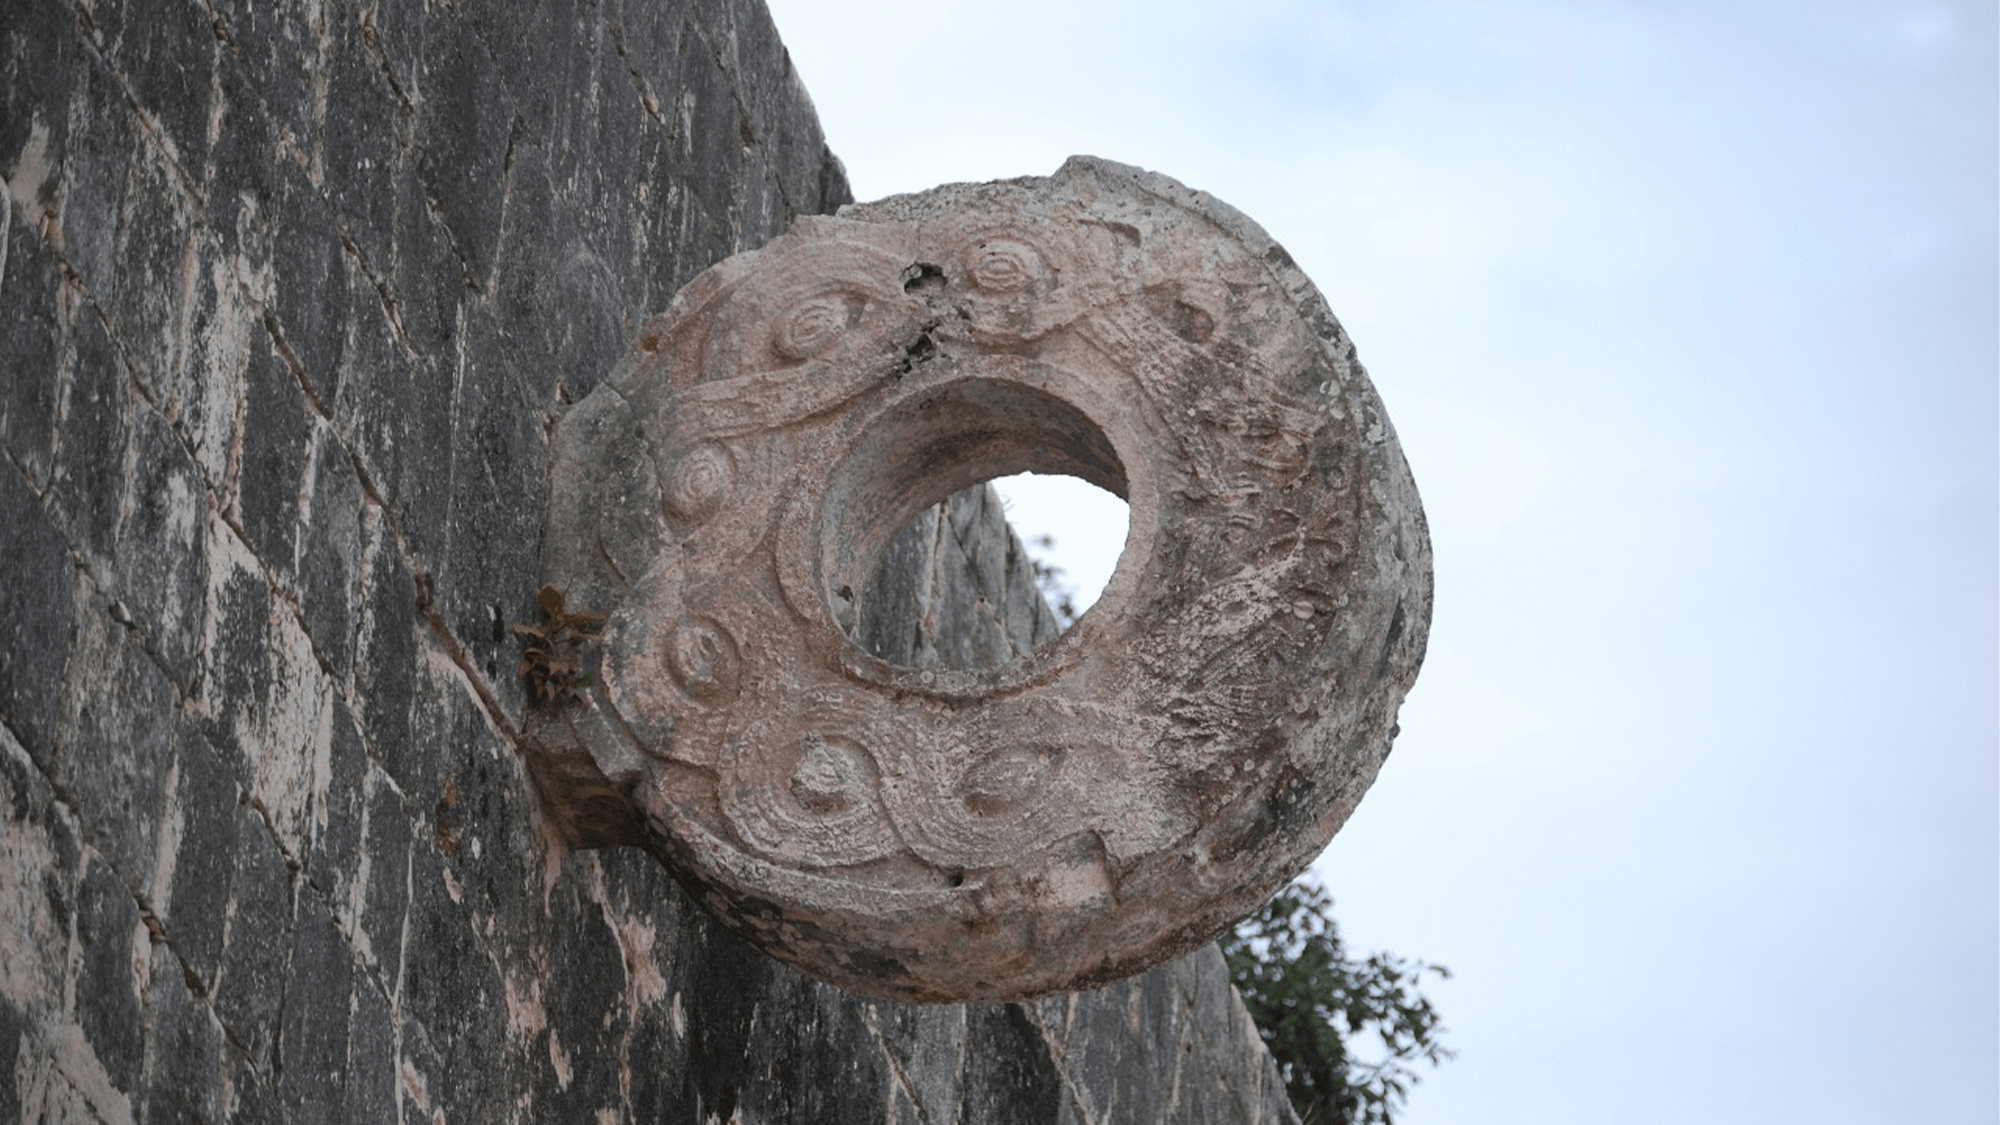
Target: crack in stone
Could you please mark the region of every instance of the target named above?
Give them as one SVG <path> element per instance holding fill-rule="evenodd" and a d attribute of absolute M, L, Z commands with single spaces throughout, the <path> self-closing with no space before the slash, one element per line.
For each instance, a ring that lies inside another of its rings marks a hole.
<path fill-rule="evenodd" d="M 329 205 L 335 227 L 345 251 L 354 259 L 357 266 L 376 290 L 392 335 L 407 356 L 414 359 L 422 353 L 410 338 L 402 322 L 399 299 L 387 277 L 372 266 L 354 238 L 338 209 Z"/>
<path fill-rule="evenodd" d="M 422 162 L 416 158 L 414 137 L 411 142 L 411 165 L 425 202 L 426 213 L 446 235 L 445 240 L 458 264 L 461 279 L 468 290 L 483 297 L 486 293 L 480 281 L 474 274 L 471 264 L 460 244 L 462 237 L 444 215 L 441 196 L 423 169 Z M 462 338 L 463 330 L 454 334 Z"/>
<path fill-rule="evenodd" d="M 139 123 L 148 142 L 157 147 L 159 157 L 197 210 L 206 213 L 205 202 L 192 176 L 182 164 L 171 142 L 165 135 L 156 116 L 143 106 L 124 72 L 113 64 L 106 45 L 99 41 L 101 33 L 93 20 L 85 19 L 91 34 L 77 39 L 82 48 L 90 53 L 101 69 L 116 82 L 128 108 Z M 88 5 L 79 5 L 76 10 L 88 11 Z M 219 79 L 211 78 L 212 85 Z"/>
<path fill-rule="evenodd" d="M 1065 1094 L 1069 1097 L 1084 1125 L 1103 1125 L 1102 1121 L 1085 1100 L 1079 1085 L 1070 1069 L 1066 1035 L 1059 1037 L 1033 1002 L 1018 1002 L 1017 1006 L 1029 1023 L 1037 1029 L 1050 1051 L 1055 1070 Z M 1068 1011 L 1072 1017 L 1077 995 L 1071 992 L 1065 996 Z"/>
<path fill-rule="evenodd" d="M 917 1090 L 905 1067 L 890 1046 L 880 1024 L 876 1005 L 870 1001 L 859 1004 L 862 1017 L 891 1071 L 893 1077 L 899 1088 L 911 1104 L 921 1125 L 933 1125 L 934 1119 Z"/>
<path fill-rule="evenodd" d="M 303 362 L 287 338 L 275 311 L 265 306 L 262 310 L 262 323 L 273 343 L 275 349 L 297 382 L 308 405 L 315 417 L 331 423 L 332 415 L 320 398 L 309 377 Z"/>
<path fill-rule="evenodd" d="M 603 26 L 628 74 L 646 112 L 662 125 L 667 124 L 661 112 L 661 101 L 652 92 L 644 77 L 633 63 L 625 43 L 622 22 L 615 20 L 606 20 Z M 683 22 L 683 28 L 690 28 L 694 25 L 691 20 Z"/>
<path fill-rule="evenodd" d="M 90 866 L 100 864 L 113 873 L 113 880 L 133 901 L 148 932 L 150 943 L 166 950 L 180 969 L 183 982 L 199 1001 L 213 996 L 214 986 L 204 981 L 173 943 L 170 933 L 146 897 L 135 891 L 109 855 L 94 843 L 74 794 L 27 753 L 11 723 L 7 729 L 12 737 L 4 748 L 48 787 L 53 801 L 83 850 L 76 878 L 79 886 Z M 248 1059 L 254 1056 L 237 1029 L 233 1027 L 210 1002 L 203 1006 L 228 1043 Z M 233 893 L 227 908 L 222 946 L 227 947 L 229 928 L 236 907 Z M 74 949 L 74 917 L 68 939 Z M 282 844 L 272 835 L 272 842 L 282 851 Z M 238 785 L 239 798 L 246 796 Z M 66 967 L 65 975 L 74 971 Z"/>
<path fill-rule="evenodd" d="M 359 11 L 359 29 L 363 43 L 371 51 L 397 99 L 406 113 L 414 116 L 416 112 L 415 104 L 399 80 L 393 66 L 380 42 L 380 32 L 375 22 L 377 7 L 372 5 Z"/>
<path fill-rule="evenodd" d="M 514 185 L 514 165 L 518 144 L 526 123 L 517 115 L 510 123 L 507 146 L 503 158 L 499 207 L 494 226 L 495 233 L 489 275 L 483 286 L 475 286 L 475 291 L 483 296 L 500 293 L 501 264 L 504 259 L 509 229 L 508 221 Z"/>

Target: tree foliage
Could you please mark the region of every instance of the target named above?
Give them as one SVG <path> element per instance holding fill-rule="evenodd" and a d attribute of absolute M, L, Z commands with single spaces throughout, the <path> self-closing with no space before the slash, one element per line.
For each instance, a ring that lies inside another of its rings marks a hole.
<path fill-rule="evenodd" d="M 1440 1043 L 1443 1029 L 1433 1003 L 1418 990 L 1426 972 L 1448 980 L 1448 969 L 1379 952 L 1364 958 L 1349 958 L 1331 914 L 1332 898 L 1319 884 L 1304 877 L 1276 895 L 1221 942 L 1231 976 L 1278 1067 L 1296 1111 L 1307 1125 L 1389 1125 L 1420 1077 L 1414 1066 L 1422 1061 L 1434 1067 L 1454 1054 Z"/>
<path fill-rule="evenodd" d="M 1029 541 L 1039 551 L 1030 551 L 1029 562 L 1036 586 L 1056 619 L 1059 629 L 1067 630 L 1081 615 L 1075 604 L 1075 589 L 1064 580 L 1065 570 L 1045 560 L 1042 553 L 1053 552 L 1055 541 L 1052 536 L 1043 533 Z"/>

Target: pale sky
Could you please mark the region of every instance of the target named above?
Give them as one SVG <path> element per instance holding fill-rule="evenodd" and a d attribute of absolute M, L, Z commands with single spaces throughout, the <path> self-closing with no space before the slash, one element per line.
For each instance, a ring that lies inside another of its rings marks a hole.
<path fill-rule="evenodd" d="M 1991 3 L 1236 0 L 1227 4 L 769 0 L 777 23 L 861 199 L 953 182 L 1049 173 L 1074 152 L 1152 167 L 1232 203 L 1292 251 L 1352 334 L 1394 420 L 1425 500 L 1436 551 L 1437 601 L 1428 661 L 1381 779 L 1319 863 L 1350 944 L 1446 963 L 1457 979 L 1431 987 L 1461 1057 L 1425 1077 L 1403 1123 L 1992 1123 L 2000 1119 L 2000 212 L 2000 22 Z M 1118 553 L 1117 535 L 1056 532 L 1074 572 Z"/>

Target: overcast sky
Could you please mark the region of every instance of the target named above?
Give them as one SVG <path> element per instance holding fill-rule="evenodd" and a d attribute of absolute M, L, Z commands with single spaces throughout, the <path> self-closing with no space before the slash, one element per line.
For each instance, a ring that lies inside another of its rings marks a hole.
<path fill-rule="evenodd" d="M 1072 152 L 1147 165 L 1237 205 L 1288 247 L 1350 330 L 1398 428 L 1430 514 L 1438 594 L 1428 661 L 1381 779 L 1320 862 L 1350 943 L 1443 962 L 1458 976 L 1433 988 L 1461 1057 L 1425 1079 L 1402 1121 L 1433 1123 L 1995 1122 L 2000 1113 L 2000 442 L 2000 123 L 1995 4 L 1764 0 L 1491 4 L 1442 0 L 1239 0 L 1216 4 L 770 0 L 775 17 L 859 198 L 1053 170 Z M 1118 537 L 1058 531 L 1077 571 Z"/>

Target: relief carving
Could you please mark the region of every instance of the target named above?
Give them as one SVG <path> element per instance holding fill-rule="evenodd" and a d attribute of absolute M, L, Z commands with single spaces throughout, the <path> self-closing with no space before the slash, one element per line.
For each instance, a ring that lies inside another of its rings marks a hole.
<path fill-rule="evenodd" d="M 763 250 L 723 261 L 680 292 L 609 381 L 559 424 L 543 577 L 606 619 L 578 698 L 534 713 L 537 780 L 578 842 L 647 846 L 729 924 L 800 970 L 869 994 L 922 1001 L 1014 998 L 1113 980 L 1192 950 L 1250 911 L 1310 861 L 1344 821 L 1388 754 L 1398 707 L 1420 668 L 1431 607 L 1431 551 L 1415 486 L 1371 384 L 1314 288 L 1260 229 L 1227 206 L 1154 173 L 1080 157 L 1047 179 L 950 186 L 805 219 Z M 1068 472 L 1126 497 L 1132 521 L 1125 554 L 1099 603 L 1059 639 L 998 669 L 903 668 L 872 656 L 849 638 L 854 605 L 891 537 L 921 511 L 963 487 L 1017 471 Z"/>

